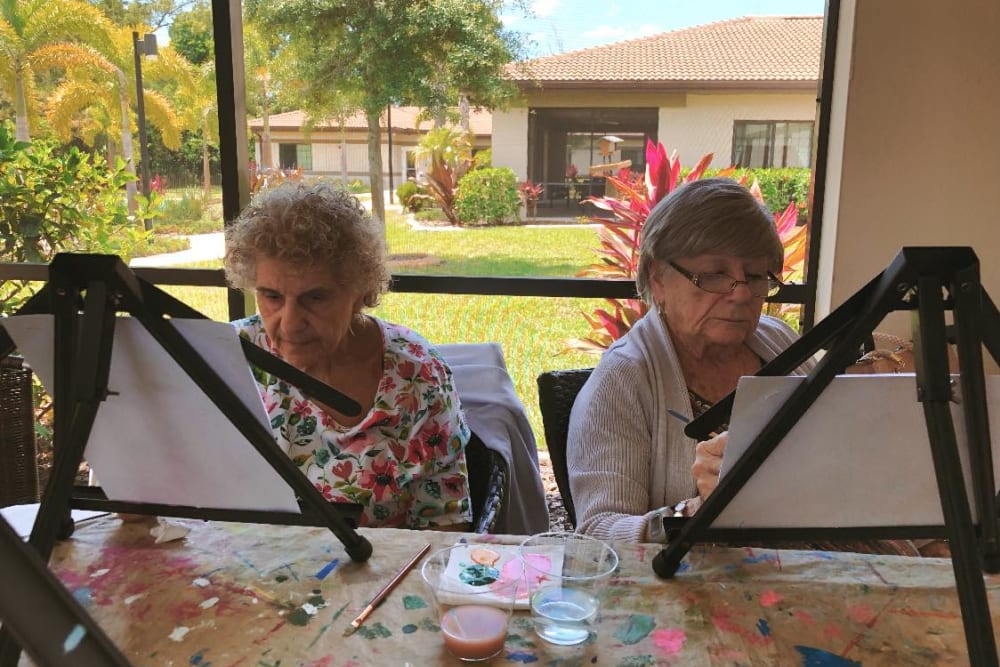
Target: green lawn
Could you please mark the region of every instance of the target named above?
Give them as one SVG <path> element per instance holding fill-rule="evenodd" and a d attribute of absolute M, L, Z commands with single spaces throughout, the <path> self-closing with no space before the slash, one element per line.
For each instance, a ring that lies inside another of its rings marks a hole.
<path fill-rule="evenodd" d="M 411 327 L 435 343 L 470 342 L 498 342 L 503 348 L 514 386 L 525 407 L 540 447 L 544 447 L 544 436 L 537 401 L 536 376 L 544 370 L 593 366 L 596 357 L 566 350 L 566 340 L 586 335 L 589 328 L 579 312 L 588 311 L 601 304 L 600 300 L 556 298 L 405 294 L 389 294 L 373 313 L 379 317 Z M 391 255 L 429 254 L 442 263 L 415 268 L 393 269 L 399 273 L 430 273 L 444 275 L 553 276 L 569 277 L 596 260 L 597 232 L 591 227 L 576 225 L 540 228 L 525 226 L 452 230 L 412 230 L 400 217 L 389 215 L 387 239 Z M 214 319 L 226 319 L 224 290 L 215 288 L 177 287 L 168 291 Z M 219 266 L 218 262 L 200 266 Z"/>

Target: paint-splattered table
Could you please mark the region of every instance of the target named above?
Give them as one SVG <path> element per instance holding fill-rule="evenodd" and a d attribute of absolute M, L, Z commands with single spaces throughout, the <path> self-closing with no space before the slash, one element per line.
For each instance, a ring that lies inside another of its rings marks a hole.
<path fill-rule="evenodd" d="M 192 530 L 184 540 L 155 545 L 148 532 L 151 523 L 123 524 L 110 516 L 81 527 L 55 550 L 50 566 L 136 665 L 159 665 L 276 667 L 458 664 L 445 651 L 417 571 L 411 573 L 355 636 L 342 637 L 344 628 L 383 583 L 426 542 L 445 547 L 461 535 L 383 529 L 361 531 L 373 542 L 374 554 L 368 563 L 352 564 L 333 535 L 321 529 L 183 521 Z M 537 663 L 541 665 L 919 665 L 966 664 L 965 643 L 950 562 L 943 560 L 787 551 L 706 548 L 693 550 L 673 581 L 656 578 L 650 563 L 657 546 L 617 544 L 622 566 L 606 592 L 597 639 L 573 650 L 550 647 L 534 636 L 527 612 L 515 613 L 504 652 L 492 663 Z M 988 578 L 991 608 L 1000 609 L 1000 576 Z M 520 538 L 500 536 L 486 540 L 515 544 Z"/>

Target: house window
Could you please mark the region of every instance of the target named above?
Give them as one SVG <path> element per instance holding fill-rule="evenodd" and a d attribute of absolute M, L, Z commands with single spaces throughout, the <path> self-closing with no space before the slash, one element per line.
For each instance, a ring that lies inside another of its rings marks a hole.
<path fill-rule="evenodd" d="M 811 151 L 813 128 L 813 122 L 790 121 L 734 121 L 732 164 L 739 167 L 809 167 L 811 163 Z"/>
<path fill-rule="evenodd" d="M 281 168 L 295 168 L 300 167 L 305 170 L 312 170 L 312 165 L 311 144 L 304 144 L 279 143 L 279 163 Z"/>

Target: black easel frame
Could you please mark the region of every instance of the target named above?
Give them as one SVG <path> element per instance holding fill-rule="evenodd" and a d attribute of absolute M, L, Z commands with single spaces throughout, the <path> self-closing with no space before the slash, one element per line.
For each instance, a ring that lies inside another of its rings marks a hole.
<path fill-rule="evenodd" d="M 20 309 L 18 314 L 54 314 L 54 420 L 53 467 L 29 541 L 44 563 L 48 561 L 57 537 L 67 537 L 72 532 L 71 509 L 88 509 L 214 520 L 328 527 L 343 544 L 350 559 L 362 563 L 372 554 L 371 543 L 355 531 L 359 505 L 329 503 L 274 442 L 272 431 L 262 424 L 172 324 L 171 318 L 208 319 L 203 315 L 135 275 L 117 256 L 61 253 L 49 264 L 49 282 Z M 73 486 L 101 402 L 113 391 L 108 386 L 116 313 L 125 310 L 143 326 L 296 493 L 302 513 L 235 510 L 112 501 L 99 489 Z M 291 383 L 346 415 L 359 415 L 361 408 L 356 402 L 243 339 L 243 351 L 252 364 Z M 5 630 L 0 631 L 0 667 L 14 667 L 20 651 Z M 0 323 L 0 359 L 14 351 L 14 343 Z"/>
<path fill-rule="evenodd" d="M 981 285 L 978 258 L 970 247 L 904 247 L 888 267 L 760 371 L 758 375 L 786 375 L 823 347 L 828 352 L 769 421 L 692 519 L 664 519 L 669 545 L 654 558 L 653 569 L 660 577 L 672 577 L 690 548 L 697 542 L 750 542 L 773 540 L 945 537 L 949 539 L 970 664 L 997 666 L 997 651 L 982 571 L 1000 573 L 1000 541 L 983 368 L 982 345 L 1000 364 L 1000 313 Z M 834 378 L 856 359 L 857 350 L 890 311 L 910 310 L 915 349 L 917 398 L 923 406 L 944 520 L 944 526 L 843 528 L 749 529 L 711 529 L 713 522 Z M 968 439 L 974 498 L 980 525 L 973 525 L 950 408 L 951 392 L 945 313 L 952 309 L 961 374 L 962 410 Z M 729 418 L 734 397 L 732 393 L 686 427 L 688 436 L 701 439 Z"/>

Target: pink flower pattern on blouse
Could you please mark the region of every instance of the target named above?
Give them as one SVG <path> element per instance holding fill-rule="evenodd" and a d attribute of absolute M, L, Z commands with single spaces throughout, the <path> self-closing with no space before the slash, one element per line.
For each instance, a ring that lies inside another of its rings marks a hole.
<path fill-rule="evenodd" d="M 253 369 L 276 440 L 327 500 L 360 504 L 364 507 L 359 525 L 418 528 L 452 525 L 471 521 L 471 507 L 464 449 L 470 436 L 448 365 L 428 342 L 408 328 L 372 318 L 380 327 L 384 343 L 383 373 L 371 411 L 355 426 L 343 427 L 293 386 L 258 369 Z M 233 323 L 244 337 L 264 349 L 271 349 L 259 314 Z"/>

